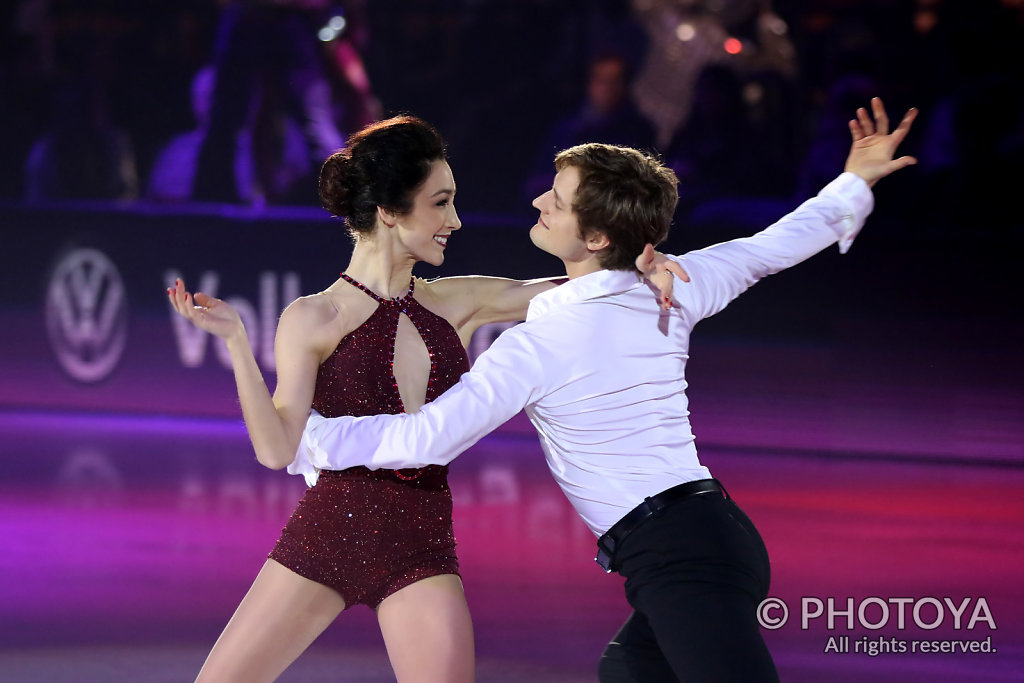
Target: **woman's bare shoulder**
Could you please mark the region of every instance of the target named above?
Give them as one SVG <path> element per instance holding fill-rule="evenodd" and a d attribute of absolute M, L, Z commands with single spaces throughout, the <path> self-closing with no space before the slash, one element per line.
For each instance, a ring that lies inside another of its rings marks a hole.
<path fill-rule="evenodd" d="M 337 322 L 338 318 L 343 315 L 345 306 L 326 292 L 320 292 L 315 294 L 299 297 L 286 307 L 282 314 L 280 324 L 296 325 L 308 329 Z"/>
<path fill-rule="evenodd" d="M 284 336 L 304 345 L 311 347 L 322 354 L 334 349 L 342 337 L 350 333 L 354 328 L 352 307 L 344 296 L 338 296 L 331 292 L 326 291 L 302 297 L 295 300 L 285 308 L 279 321 L 278 337 Z"/>

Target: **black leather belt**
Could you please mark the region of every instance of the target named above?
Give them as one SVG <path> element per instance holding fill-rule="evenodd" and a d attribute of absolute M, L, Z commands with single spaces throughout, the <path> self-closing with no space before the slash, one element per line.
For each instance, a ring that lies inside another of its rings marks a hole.
<path fill-rule="evenodd" d="M 724 488 L 716 479 L 702 479 L 681 484 L 649 497 L 619 520 L 603 535 L 597 541 L 598 551 L 595 561 L 607 572 L 617 571 L 614 561 L 615 554 L 622 543 L 633 531 L 650 518 L 669 506 L 694 496 L 715 492 L 719 492 L 724 497 L 728 497 Z"/>

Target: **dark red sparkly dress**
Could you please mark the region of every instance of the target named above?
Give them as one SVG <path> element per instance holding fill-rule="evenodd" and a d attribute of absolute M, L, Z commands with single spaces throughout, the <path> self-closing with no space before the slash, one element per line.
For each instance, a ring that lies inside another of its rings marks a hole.
<path fill-rule="evenodd" d="M 306 491 L 269 557 L 300 575 L 339 591 L 347 607 L 362 603 L 374 608 L 390 594 L 425 577 L 459 573 L 452 527 L 452 501 L 447 482 L 447 467 L 432 466 L 416 470 L 370 470 L 361 466 L 340 471 L 322 471 L 315 486 Z M 399 315 L 405 314 L 417 329 L 432 359 L 425 401 L 432 401 L 450 387 L 469 369 L 468 358 L 456 332 L 446 320 L 424 308 L 414 297 L 414 280 L 403 298 L 383 299 L 343 273 L 341 277 L 375 299 L 380 305 L 360 327 L 342 339 L 334 353 L 319 367 L 312 407 L 325 416 L 389 414 L 405 413 L 392 369 Z"/>

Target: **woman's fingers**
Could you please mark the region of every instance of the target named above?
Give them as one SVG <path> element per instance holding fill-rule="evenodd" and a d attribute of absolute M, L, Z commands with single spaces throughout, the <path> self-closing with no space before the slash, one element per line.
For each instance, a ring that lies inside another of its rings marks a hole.
<path fill-rule="evenodd" d="M 195 307 L 192 296 L 185 288 L 183 281 L 177 278 L 172 287 L 166 288 L 172 305 L 176 312 L 189 319 L 193 319 L 195 311 Z"/>
<path fill-rule="evenodd" d="M 685 282 L 691 282 L 688 273 L 676 262 L 668 258 L 665 268 Z"/>
<path fill-rule="evenodd" d="M 218 300 L 213 297 L 201 292 L 196 292 L 193 296 L 193 300 L 195 305 L 206 308 L 210 307 Z"/>
<path fill-rule="evenodd" d="M 178 283 L 177 279 L 172 286 L 167 288 L 167 293 L 171 304 L 177 313 L 181 313 L 179 302 L 179 296 Z"/>
<path fill-rule="evenodd" d="M 638 270 L 646 275 L 648 275 L 654 260 L 654 250 L 653 245 L 647 244 L 641 254 L 637 258 L 635 263 Z"/>

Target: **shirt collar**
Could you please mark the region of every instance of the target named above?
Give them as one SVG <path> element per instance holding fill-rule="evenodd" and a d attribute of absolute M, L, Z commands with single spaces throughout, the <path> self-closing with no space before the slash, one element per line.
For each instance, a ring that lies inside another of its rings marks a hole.
<path fill-rule="evenodd" d="M 640 276 L 633 271 L 604 269 L 573 279 L 561 285 L 533 297 L 528 308 L 527 321 L 531 320 L 562 307 L 583 301 L 621 293 L 637 287 L 643 282 Z"/>

